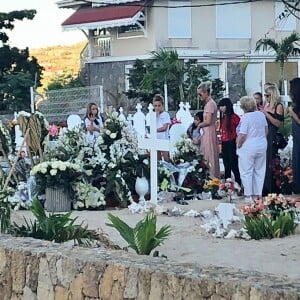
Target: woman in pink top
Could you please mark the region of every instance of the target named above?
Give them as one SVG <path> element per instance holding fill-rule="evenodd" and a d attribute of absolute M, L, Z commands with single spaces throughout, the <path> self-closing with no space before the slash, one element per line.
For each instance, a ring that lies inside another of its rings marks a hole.
<path fill-rule="evenodd" d="M 215 102 L 211 97 L 211 81 L 201 83 L 198 87 L 197 91 L 201 100 L 205 102 L 204 111 L 204 121 L 197 125 L 199 129 L 202 128 L 204 132 L 202 137 L 201 142 L 200 150 L 208 163 L 211 177 L 215 177 L 220 178 L 219 155 L 217 139 L 216 125 L 217 117 L 217 106 Z"/>

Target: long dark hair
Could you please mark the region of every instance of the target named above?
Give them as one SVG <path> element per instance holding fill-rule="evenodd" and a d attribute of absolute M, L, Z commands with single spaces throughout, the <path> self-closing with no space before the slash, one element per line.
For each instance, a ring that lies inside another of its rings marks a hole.
<path fill-rule="evenodd" d="M 300 107 L 300 78 L 297 77 L 297 78 L 292 79 L 290 82 L 290 97 L 292 101 L 294 106 L 294 110 L 297 115 L 299 115 Z"/>
<path fill-rule="evenodd" d="M 226 109 L 225 113 L 221 112 L 221 123 L 225 116 L 225 115 L 227 116 L 226 121 L 226 129 L 231 133 L 233 129 L 232 128 L 232 124 L 231 119 L 234 114 L 235 114 L 233 109 L 233 105 L 230 99 L 228 98 L 222 98 L 218 104 L 219 108 L 221 106 L 225 106 L 226 108 Z"/>
<path fill-rule="evenodd" d="M 195 125 L 194 121 L 191 125 L 190 129 L 188 130 L 188 134 L 191 139 L 193 132 L 193 131 L 197 129 L 197 125 Z M 204 112 L 202 111 L 197 112 L 194 116 L 194 119 L 197 118 L 201 121 L 199 122 L 203 122 L 203 116 Z"/>
<path fill-rule="evenodd" d="M 90 117 L 92 113 L 91 110 L 92 106 L 96 106 L 97 107 L 97 111 L 96 118 L 94 121 L 96 125 L 99 125 L 99 121 L 96 119 L 99 119 L 99 109 L 97 104 L 92 102 L 88 104 L 87 107 L 85 118 L 89 118 Z"/>

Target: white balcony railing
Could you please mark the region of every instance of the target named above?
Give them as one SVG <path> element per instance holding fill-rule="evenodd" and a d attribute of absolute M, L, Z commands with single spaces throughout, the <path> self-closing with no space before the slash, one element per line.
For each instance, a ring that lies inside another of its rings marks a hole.
<path fill-rule="evenodd" d="M 92 57 L 100 57 L 111 56 L 111 38 L 109 37 L 94 37 L 91 46 L 92 44 L 92 47 L 91 51 Z"/>

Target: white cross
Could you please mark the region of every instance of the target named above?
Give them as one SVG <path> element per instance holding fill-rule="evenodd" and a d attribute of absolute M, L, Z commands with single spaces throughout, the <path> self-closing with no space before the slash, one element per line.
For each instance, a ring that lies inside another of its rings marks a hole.
<path fill-rule="evenodd" d="M 156 116 L 156 114 L 153 109 L 153 105 L 150 103 L 148 107 L 150 116 L 150 138 L 144 138 L 138 137 L 138 147 L 141 149 L 146 149 L 150 151 L 150 187 L 151 197 L 150 201 L 156 205 L 157 203 L 157 189 L 158 191 L 157 182 L 157 151 L 169 151 L 170 147 L 170 140 L 157 139 Z"/>

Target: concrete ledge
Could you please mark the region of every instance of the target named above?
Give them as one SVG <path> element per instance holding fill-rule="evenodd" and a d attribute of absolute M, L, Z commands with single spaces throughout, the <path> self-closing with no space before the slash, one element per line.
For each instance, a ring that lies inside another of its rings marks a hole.
<path fill-rule="evenodd" d="M 123 251 L 112 251 L 99 248 L 92 249 L 88 248 L 73 247 L 29 238 L 13 238 L 8 235 L 0 235 L 0 300 L 16 299 L 33 300 L 37 299 L 58 300 L 69 299 L 84 300 L 149 299 L 153 300 L 168 299 L 180 299 L 184 300 L 195 299 L 231 299 L 235 300 L 248 299 L 300 299 L 300 282 L 285 277 L 255 272 L 246 272 L 231 268 L 185 264 L 177 264 L 164 259 L 130 254 Z M 255 259 L 255 255 L 248 259 Z"/>

